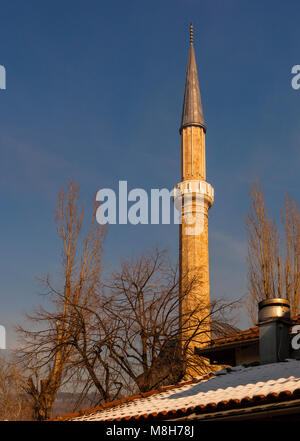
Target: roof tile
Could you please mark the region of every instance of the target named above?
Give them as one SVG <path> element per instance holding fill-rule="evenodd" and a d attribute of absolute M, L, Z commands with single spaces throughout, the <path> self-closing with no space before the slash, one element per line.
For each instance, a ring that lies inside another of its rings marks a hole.
<path fill-rule="evenodd" d="M 212 375 L 202 377 L 195 381 L 185 382 L 177 385 L 164 387 L 161 391 L 156 390 L 109 403 L 104 404 L 93 409 L 63 416 L 56 418 L 62 420 L 104 420 L 108 421 L 161 419 L 172 418 L 193 413 L 201 413 L 210 412 L 216 409 L 227 409 L 239 407 L 247 407 L 263 403 L 287 400 L 298 399 L 300 395 L 300 361 L 294 360 L 289 360 L 286 362 L 237 368 L 228 370 L 221 375 L 217 373 L 212 378 Z"/>

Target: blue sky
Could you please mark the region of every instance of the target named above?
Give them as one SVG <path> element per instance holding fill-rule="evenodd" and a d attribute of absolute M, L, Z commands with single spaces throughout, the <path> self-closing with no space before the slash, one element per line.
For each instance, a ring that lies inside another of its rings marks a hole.
<path fill-rule="evenodd" d="M 248 192 L 250 183 L 258 176 L 264 186 L 270 211 L 277 218 L 284 194 L 288 192 L 298 201 L 300 196 L 298 171 L 300 164 L 299 148 L 300 136 L 299 112 L 300 92 L 291 88 L 291 67 L 300 63 L 299 1 L 218 0 L 112 1 L 29 1 L 9 1 L 1 5 L 0 30 L 0 64 L 5 66 L 7 73 L 7 90 L 0 90 L 0 121 L 1 245 L 0 324 L 7 326 L 9 341 L 13 339 L 13 325 L 27 311 L 40 300 L 35 276 L 57 272 L 59 251 L 53 217 L 59 188 L 72 178 L 80 183 L 82 199 L 92 201 L 95 191 L 104 187 L 117 188 L 118 180 L 127 180 L 129 188 L 172 188 L 180 179 L 180 139 L 178 131 L 181 115 L 189 39 L 189 23 L 193 21 L 195 46 L 204 114 L 206 125 L 207 179 L 215 187 L 215 202 L 209 218 L 211 289 L 212 297 L 238 298 L 246 292 L 246 238 L 244 220 L 249 205 Z M 120 259 L 156 245 L 168 248 L 176 259 L 178 246 L 178 230 L 176 226 L 111 226 L 105 245 L 105 262 L 108 268 L 117 266 Z M 241 323 L 247 326 L 246 314 L 241 312 Z"/>

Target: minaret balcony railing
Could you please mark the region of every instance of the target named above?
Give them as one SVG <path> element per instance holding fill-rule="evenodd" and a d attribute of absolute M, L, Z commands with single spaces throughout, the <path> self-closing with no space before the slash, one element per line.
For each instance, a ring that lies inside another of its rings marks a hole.
<path fill-rule="evenodd" d="M 181 197 L 184 195 L 189 195 L 189 194 L 197 196 L 197 195 L 202 196 L 206 196 L 210 201 L 212 206 L 214 199 L 214 188 L 208 182 L 200 180 L 186 180 L 177 184 L 174 189 L 174 199 Z"/>

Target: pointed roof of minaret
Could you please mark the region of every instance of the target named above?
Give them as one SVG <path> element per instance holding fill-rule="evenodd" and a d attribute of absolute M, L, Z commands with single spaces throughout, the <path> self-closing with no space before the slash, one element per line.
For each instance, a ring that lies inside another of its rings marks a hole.
<path fill-rule="evenodd" d="M 184 127 L 192 125 L 203 127 L 204 131 L 206 131 L 203 114 L 199 85 L 195 55 L 193 43 L 193 26 L 191 23 L 190 28 L 190 44 L 186 78 L 184 99 L 180 132 Z"/>

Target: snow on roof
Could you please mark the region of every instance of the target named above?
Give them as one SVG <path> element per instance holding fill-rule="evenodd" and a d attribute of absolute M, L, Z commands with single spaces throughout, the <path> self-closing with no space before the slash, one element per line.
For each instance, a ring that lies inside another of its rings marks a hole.
<path fill-rule="evenodd" d="M 292 360 L 288 360 L 284 362 L 248 367 L 238 366 L 216 372 L 214 377 L 209 379 L 201 378 L 196 382 L 165 388 L 162 392 L 153 393 L 147 397 L 140 397 L 119 405 L 102 410 L 89 410 L 72 420 L 84 420 L 97 421 L 146 418 L 150 415 L 154 416 L 158 414 L 167 415 L 175 414 L 180 410 L 185 412 L 194 408 L 207 408 L 212 405 L 216 406 L 221 403 L 235 402 L 250 401 L 257 396 L 261 399 L 272 396 L 277 398 L 280 393 L 286 397 L 294 393 L 300 396 L 300 361 Z"/>

